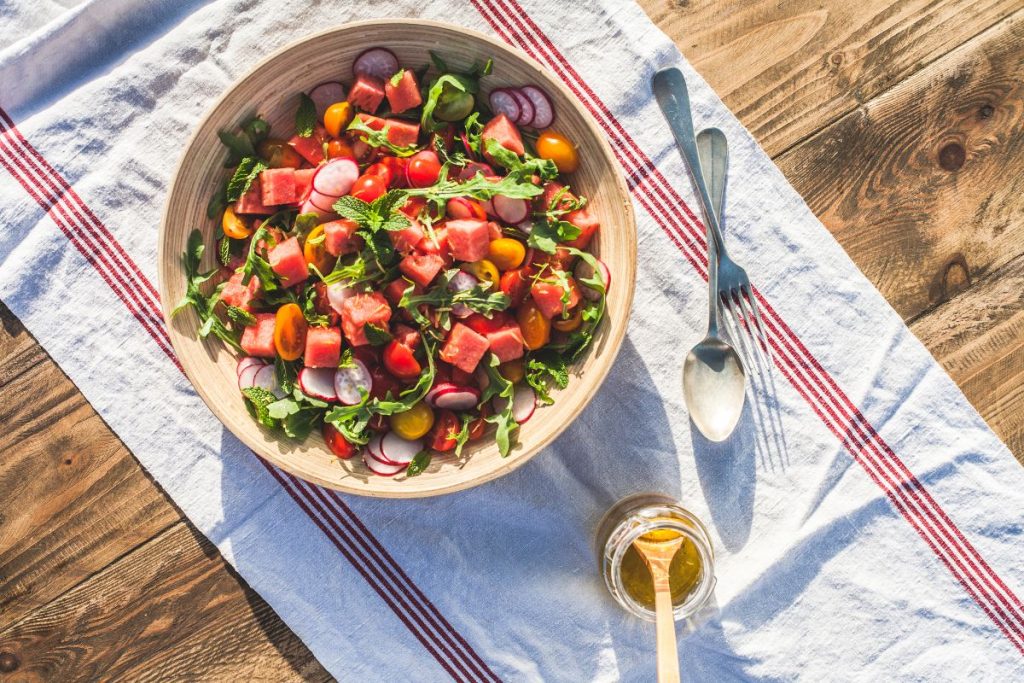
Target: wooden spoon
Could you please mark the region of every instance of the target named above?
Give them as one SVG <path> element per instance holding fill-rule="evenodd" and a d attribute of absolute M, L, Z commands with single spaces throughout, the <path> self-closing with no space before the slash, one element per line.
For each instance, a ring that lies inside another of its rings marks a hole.
<path fill-rule="evenodd" d="M 657 660 L 658 683 L 679 683 L 680 679 L 678 655 L 669 571 L 672 559 L 680 548 L 685 539 L 683 535 L 673 531 L 663 529 L 650 532 L 633 541 L 633 545 L 647 565 L 652 576 L 655 596 Z"/>

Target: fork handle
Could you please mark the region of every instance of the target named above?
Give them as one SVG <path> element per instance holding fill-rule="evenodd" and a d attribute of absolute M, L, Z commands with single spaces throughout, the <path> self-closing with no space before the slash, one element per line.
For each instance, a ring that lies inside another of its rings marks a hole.
<path fill-rule="evenodd" d="M 659 70 L 653 77 L 653 90 L 697 190 L 709 229 L 714 239 L 715 247 L 721 259 L 727 256 L 717 217 L 713 208 L 713 204 L 703 177 L 691 113 L 688 93 L 683 75 L 676 67 Z"/>

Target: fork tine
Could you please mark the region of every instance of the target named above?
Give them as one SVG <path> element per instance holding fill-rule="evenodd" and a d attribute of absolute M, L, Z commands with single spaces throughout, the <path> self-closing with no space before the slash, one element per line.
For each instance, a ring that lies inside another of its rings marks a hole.
<path fill-rule="evenodd" d="M 758 345 L 764 354 L 770 369 L 772 362 L 772 357 L 767 330 L 764 325 L 761 319 L 756 301 L 753 295 L 753 290 L 752 286 L 748 284 L 744 289 L 742 298 L 745 299 L 748 308 L 752 314 L 753 325 L 756 330 Z"/>

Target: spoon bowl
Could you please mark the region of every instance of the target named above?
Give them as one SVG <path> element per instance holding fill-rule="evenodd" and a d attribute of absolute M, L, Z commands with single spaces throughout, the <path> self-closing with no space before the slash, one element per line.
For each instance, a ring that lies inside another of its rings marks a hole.
<path fill-rule="evenodd" d="M 685 401 L 690 410 L 691 419 L 704 436 L 714 442 L 724 441 L 732 433 L 741 415 L 744 402 L 745 372 L 739 356 L 733 347 L 718 337 L 709 335 L 690 350 L 683 364 L 683 387 Z"/>

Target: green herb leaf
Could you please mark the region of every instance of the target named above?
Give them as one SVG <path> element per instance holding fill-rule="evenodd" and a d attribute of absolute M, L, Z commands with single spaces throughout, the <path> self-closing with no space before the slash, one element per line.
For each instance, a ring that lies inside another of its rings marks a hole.
<path fill-rule="evenodd" d="M 229 264 L 231 256 L 231 240 L 226 236 L 222 236 L 218 242 L 218 259 L 221 265 L 226 266 Z"/>
<path fill-rule="evenodd" d="M 182 310 L 190 306 L 195 311 L 200 322 L 197 334 L 202 339 L 212 334 L 223 340 L 232 348 L 241 352 L 241 348 L 236 333 L 228 329 L 215 312 L 222 286 L 218 286 L 210 296 L 204 295 L 202 288 L 217 272 L 217 268 L 204 273 L 200 271 L 201 260 L 205 250 L 202 234 L 199 230 L 194 230 L 189 236 L 182 258 L 182 264 L 186 280 L 186 291 L 182 299 L 172 311 L 172 316 L 177 315 Z"/>
<path fill-rule="evenodd" d="M 470 425 L 479 417 L 469 413 L 461 413 L 460 418 L 461 427 L 459 431 L 455 436 L 456 443 L 454 453 L 455 457 L 461 457 L 462 450 L 469 439 L 470 433 Z"/>
<path fill-rule="evenodd" d="M 569 379 L 567 365 L 564 358 L 560 353 L 547 349 L 530 352 L 527 358 L 526 365 L 525 381 L 535 390 L 539 398 L 546 404 L 554 403 L 548 391 L 549 382 L 553 382 L 558 387 L 563 389 L 567 387 Z"/>
<path fill-rule="evenodd" d="M 464 120 L 464 126 L 470 149 L 466 151 L 479 154 L 481 151 L 483 125 L 479 121 L 480 112 L 474 112 Z"/>
<path fill-rule="evenodd" d="M 232 167 L 239 163 L 246 157 L 254 157 L 256 154 L 253 142 L 245 132 L 237 134 L 224 131 L 219 131 L 218 136 L 221 141 L 229 150 L 229 157 L 225 163 L 225 167 Z"/>
<path fill-rule="evenodd" d="M 253 233 L 248 254 L 245 262 L 242 267 L 241 272 L 243 273 L 242 284 L 247 286 L 254 275 L 258 277 L 262 288 L 265 293 L 273 292 L 278 289 L 277 279 L 268 261 L 258 254 L 258 247 L 260 242 L 265 241 L 269 247 L 274 246 L 272 237 L 266 227 L 267 220 Z"/>
<path fill-rule="evenodd" d="M 329 316 L 318 313 L 316 309 L 317 290 L 315 284 L 311 283 L 305 286 L 301 299 L 302 303 L 301 308 L 305 319 L 310 326 L 325 327 L 330 326 L 330 320 Z"/>
<path fill-rule="evenodd" d="M 209 219 L 214 220 L 220 219 L 223 212 L 229 203 L 227 197 L 227 185 L 225 182 L 211 198 L 208 204 L 206 214 Z"/>
<path fill-rule="evenodd" d="M 512 174 L 493 182 L 485 178 L 481 172 L 467 181 L 443 179 L 434 185 L 426 188 L 414 188 L 403 190 L 406 196 L 422 196 L 439 210 L 443 210 L 448 200 L 457 197 L 470 197 L 481 200 L 487 200 L 497 195 L 502 195 L 512 198 L 530 199 L 542 193 L 543 189 Z"/>
<path fill-rule="evenodd" d="M 253 145 L 257 145 L 269 136 L 270 130 L 270 126 L 261 116 L 256 116 L 242 125 L 242 130 L 248 137 Z"/>
<path fill-rule="evenodd" d="M 250 387 L 242 389 L 242 393 L 253 416 L 263 426 L 273 429 L 277 427 L 276 421 L 270 416 L 268 407 L 277 400 L 272 393 L 260 387 Z"/>
<path fill-rule="evenodd" d="M 292 233 L 304 239 L 320 222 L 317 214 L 311 213 L 297 215 L 293 224 Z M 319 241 L 322 242 L 324 238 L 323 235 Z M 315 241 L 313 243 L 319 243 Z"/>
<path fill-rule="evenodd" d="M 558 169 L 552 160 L 537 158 L 525 153 L 522 159 L 514 152 L 504 147 L 496 139 L 490 138 L 484 141 L 485 150 L 489 156 L 510 172 L 524 178 L 528 178 L 535 174 L 545 181 L 554 180 L 558 175 Z"/>
<path fill-rule="evenodd" d="M 528 246 L 551 254 L 555 253 L 558 244 L 571 241 L 577 238 L 582 232 L 580 228 L 564 220 L 549 220 L 542 218 L 534 222 L 533 227 L 527 239 Z"/>
<path fill-rule="evenodd" d="M 398 306 L 407 310 L 418 324 L 426 326 L 434 323 L 419 310 L 421 305 L 426 304 L 433 308 L 439 317 L 438 326 L 442 329 L 448 329 L 450 325 L 450 311 L 455 304 L 463 304 L 473 311 L 488 316 L 493 312 L 507 309 L 511 302 L 510 297 L 502 292 L 491 289 L 489 284 L 481 283 L 468 290 L 454 291 L 449 288 L 450 281 L 459 273 L 459 269 L 449 269 L 441 274 L 436 285 L 422 295 L 414 294 L 415 287 L 411 284 L 404 292 Z"/>
<path fill-rule="evenodd" d="M 441 56 L 432 50 L 430 50 L 429 53 L 432 62 L 434 66 L 439 72 L 443 73 L 448 71 L 448 67 Z"/>
<path fill-rule="evenodd" d="M 398 210 L 406 203 L 405 194 L 400 190 L 390 190 L 370 203 L 352 196 L 343 196 L 333 205 L 333 209 L 343 217 L 354 221 L 359 224 L 360 228 L 373 233 L 380 231 L 395 231 L 404 229 L 410 225 L 410 219 Z"/>
<path fill-rule="evenodd" d="M 229 304 L 226 308 L 226 313 L 229 319 L 233 322 L 243 326 L 251 326 L 256 324 L 257 320 L 251 313 L 241 308 Z"/>
<path fill-rule="evenodd" d="M 249 189 L 252 184 L 263 170 L 267 169 L 267 165 L 261 160 L 251 157 L 247 157 L 242 159 L 227 185 L 225 197 L 228 202 L 234 202 L 241 198 Z"/>
<path fill-rule="evenodd" d="M 298 361 L 287 361 L 277 356 L 274 361 L 275 371 L 275 377 L 280 388 L 287 394 L 291 394 L 295 391 L 298 372 L 300 368 Z"/>
<path fill-rule="evenodd" d="M 484 368 L 490 381 L 487 388 L 482 393 L 481 404 L 496 397 L 504 398 L 504 409 L 486 418 L 487 422 L 496 425 L 495 439 L 502 457 L 506 457 L 509 453 L 514 442 L 515 434 L 519 426 L 513 415 L 513 407 L 514 385 L 498 372 L 499 359 L 492 352 Z"/>
<path fill-rule="evenodd" d="M 416 144 L 404 146 L 396 145 L 388 139 L 389 124 L 385 124 L 381 130 L 376 130 L 368 126 L 360 117 L 356 116 L 346 130 L 361 134 L 363 139 L 370 147 L 386 149 L 396 156 L 401 157 L 408 157 L 420 150 Z"/>
<path fill-rule="evenodd" d="M 390 83 L 392 87 L 398 87 L 404 77 L 406 69 L 401 69 L 391 76 Z"/>
<path fill-rule="evenodd" d="M 382 346 L 389 343 L 393 338 L 389 331 L 370 323 L 364 324 L 364 333 L 370 345 L 376 347 Z"/>
<path fill-rule="evenodd" d="M 430 465 L 432 458 L 432 454 L 430 450 L 424 450 L 416 454 L 406 469 L 405 473 L 407 477 L 414 477 L 420 474 Z"/>
<path fill-rule="evenodd" d="M 446 90 L 454 90 L 460 92 L 468 92 L 466 79 L 455 74 L 443 73 L 432 82 L 423 106 L 421 117 L 421 126 L 427 132 L 433 132 L 445 126 L 447 122 L 439 122 L 434 119 L 433 114 L 442 96 L 447 95 Z"/>
<path fill-rule="evenodd" d="M 315 104 L 309 96 L 304 93 L 300 93 L 300 101 L 296 113 L 295 124 L 296 134 L 300 137 L 307 138 L 312 136 L 315 128 L 317 117 Z"/>

